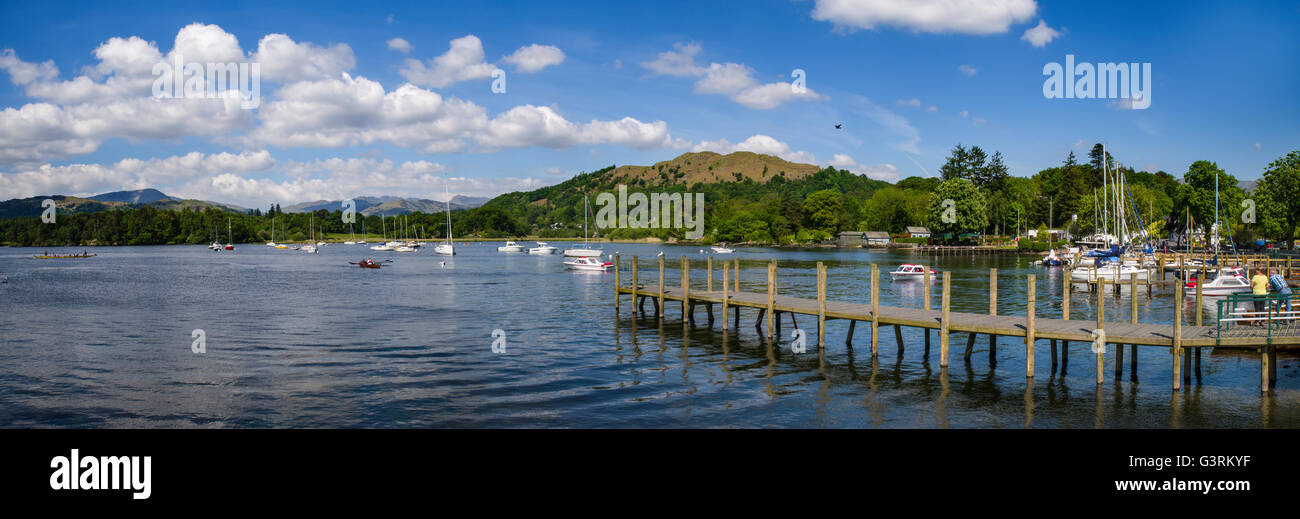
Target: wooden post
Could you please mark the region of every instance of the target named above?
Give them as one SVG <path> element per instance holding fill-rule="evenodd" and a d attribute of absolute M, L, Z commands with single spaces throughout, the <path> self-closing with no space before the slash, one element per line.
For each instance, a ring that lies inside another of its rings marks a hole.
<path fill-rule="evenodd" d="M 872 356 L 876 356 L 878 349 L 879 311 L 879 276 L 877 264 L 871 264 L 871 292 L 870 292 L 872 311 L 871 340 L 870 344 Z"/>
<path fill-rule="evenodd" d="M 727 311 L 729 306 L 729 273 L 730 275 L 729 263 L 724 262 L 722 267 L 723 273 L 723 278 L 722 285 L 723 290 L 722 313 L 722 328 L 725 333 L 728 327 Z"/>
<path fill-rule="evenodd" d="M 990 268 L 990 316 L 997 316 L 997 268 Z M 988 334 L 989 344 L 989 365 L 994 368 L 997 363 L 996 359 L 997 339 L 997 334 Z"/>
<path fill-rule="evenodd" d="M 775 294 L 775 277 L 776 265 L 775 260 L 770 260 L 768 267 L 768 289 L 767 314 L 769 314 L 768 325 L 768 339 L 771 340 L 774 335 L 775 306 L 774 302 Z"/>
<path fill-rule="evenodd" d="M 740 270 L 739 259 L 735 257 L 734 262 L 734 281 L 733 279 L 734 287 L 734 291 L 739 293 Z M 739 307 L 737 307 L 737 314 L 739 311 Z"/>
<path fill-rule="evenodd" d="M 922 289 L 923 293 L 923 309 L 930 310 L 932 305 L 931 298 L 931 285 L 932 281 L 929 267 L 923 266 L 923 281 L 924 285 Z M 924 341 L 924 353 L 927 360 L 929 355 L 931 340 L 931 333 L 928 327 L 924 329 L 925 336 Z"/>
<path fill-rule="evenodd" d="M 645 308 L 641 307 L 645 300 L 641 298 L 641 294 L 637 294 L 637 290 L 641 290 L 641 278 L 637 273 L 637 263 L 640 263 L 640 259 L 638 259 L 636 255 L 632 255 L 632 303 L 637 305 L 637 312 L 645 313 Z"/>
<path fill-rule="evenodd" d="M 940 346 L 940 367 L 948 367 L 949 331 L 950 291 L 950 271 L 944 271 L 942 280 L 941 313 L 941 326 L 939 334 Z"/>
<path fill-rule="evenodd" d="M 825 343 L 825 324 L 826 302 L 826 270 L 823 262 L 817 262 L 817 279 L 818 285 L 817 289 L 818 305 L 818 344 L 819 348 L 824 347 Z"/>
<path fill-rule="evenodd" d="M 683 320 L 693 322 L 693 305 L 690 305 L 690 290 L 689 261 L 687 257 L 683 255 L 681 257 L 681 270 L 682 300 Z"/>
<path fill-rule="evenodd" d="M 1103 277 L 1097 277 L 1098 289 L 1097 329 L 1104 330 L 1105 287 L 1107 280 Z M 1105 343 L 1103 342 L 1100 349 L 1096 355 L 1096 376 L 1098 385 L 1103 384 L 1104 374 L 1104 351 Z"/>
<path fill-rule="evenodd" d="M 615 254 L 613 259 L 614 267 L 614 291 L 616 316 L 618 313 L 620 308 L 621 290 L 621 283 L 620 270 L 621 264 L 619 255 Z"/>
<path fill-rule="evenodd" d="M 1027 353 L 1026 362 L 1026 377 L 1032 379 L 1034 376 L 1035 310 L 1036 298 L 1036 275 L 1032 274 L 1028 275 L 1027 296 L 1027 317 L 1026 340 Z"/>
<path fill-rule="evenodd" d="M 1205 282 L 1205 271 L 1203 269 L 1198 277 L 1195 294 L 1195 307 L 1196 311 L 1195 324 L 1198 327 L 1202 325 L 1202 318 L 1203 314 L 1202 305 L 1202 301 L 1203 286 Z"/>
<path fill-rule="evenodd" d="M 1270 373 L 1270 360 L 1268 352 L 1269 348 L 1266 346 L 1261 346 L 1259 350 L 1261 355 L 1261 392 L 1266 393 L 1270 392 L 1270 381 L 1269 377 Z"/>
<path fill-rule="evenodd" d="M 664 256 L 660 255 L 659 258 L 659 269 L 658 292 L 656 315 L 661 321 L 663 317 L 664 293 L 664 283 L 665 263 Z"/>
<path fill-rule="evenodd" d="M 707 262 L 707 267 L 708 271 L 707 278 L 707 283 L 706 288 L 708 292 L 713 292 L 713 257 L 708 255 Z"/>
<path fill-rule="evenodd" d="M 1181 330 L 1183 317 L 1182 313 L 1184 284 L 1180 282 L 1176 286 L 1174 293 L 1175 297 L 1172 347 L 1173 365 L 1173 381 L 1172 386 L 1174 391 L 1179 391 L 1181 382 Z"/>

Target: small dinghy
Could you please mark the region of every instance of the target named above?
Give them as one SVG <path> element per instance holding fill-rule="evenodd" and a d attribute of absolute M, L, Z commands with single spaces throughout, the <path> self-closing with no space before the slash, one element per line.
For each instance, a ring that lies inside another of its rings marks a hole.
<path fill-rule="evenodd" d="M 379 269 L 383 263 L 391 263 L 392 260 L 377 261 L 370 259 L 364 259 L 359 262 L 349 262 L 349 264 L 356 265 L 362 268 Z"/>

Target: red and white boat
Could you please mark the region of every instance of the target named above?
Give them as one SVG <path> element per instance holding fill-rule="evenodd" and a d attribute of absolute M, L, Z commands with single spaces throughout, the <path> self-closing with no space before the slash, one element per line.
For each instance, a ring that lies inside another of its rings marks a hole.
<path fill-rule="evenodd" d="M 612 262 L 608 262 L 592 257 L 577 257 L 563 262 L 567 268 L 582 270 L 590 270 L 603 271 L 608 269 L 613 266 Z"/>
<path fill-rule="evenodd" d="M 928 271 L 931 277 L 932 283 L 938 276 L 938 272 L 917 264 L 902 264 L 893 271 L 890 272 L 891 278 L 895 280 L 923 279 L 926 272 Z"/>
<path fill-rule="evenodd" d="M 1201 288 L 1202 294 L 1212 296 L 1227 295 L 1235 293 L 1241 293 L 1252 292 L 1252 288 L 1244 270 L 1239 267 L 1234 268 L 1223 268 L 1219 270 L 1218 276 L 1214 279 L 1205 283 Z M 1186 283 L 1187 296 L 1194 297 L 1196 286 L 1199 280 L 1193 279 Z"/>

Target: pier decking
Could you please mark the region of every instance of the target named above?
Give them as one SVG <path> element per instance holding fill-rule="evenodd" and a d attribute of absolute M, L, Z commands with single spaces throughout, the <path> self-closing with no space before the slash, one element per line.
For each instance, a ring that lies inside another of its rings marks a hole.
<path fill-rule="evenodd" d="M 777 294 L 775 259 L 768 263 L 767 292 L 741 292 L 730 262 L 721 262 L 721 287 L 715 287 L 713 259 L 709 258 L 706 290 L 691 289 L 689 259 L 681 257 L 682 281 L 678 286 L 664 286 L 664 259 L 658 258 L 659 276 L 653 285 L 640 283 L 638 259 L 634 256 L 631 271 L 633 286 L 622 285 L 620 259 L 615 255 L 615 308 L 619 308 L 621 295 L 630 294 L 642 313 L 647 300 L 661 319 L 666 301 L 681 302 L 684 320 L 694 322 L 696 306 L 706 306 L 709 324 L 713 324 L 713 305 L 721 305 L 723 330 L 727 329 L 727 309 L 734 309 L 734 326 L 740 327 L 740 308 L 758 309 L 755 326 L 760 327 L 767 316 L 767 338 L 779 334 L 780 314 L 804 315 L 817 318 L 817 347 L 826 347 L 824 320 L 832 319 L 851 320 L 846 344 L 851 345 L 857 322 L 871 323 L 871 354 L 877 354 L 880 326 L 892 326 L 900 353 L 903 349 L 900 326 L 925 329 L 925 354 L 930 352 L 930 329 L 938 332 L 940 366 L 948 366 L 950 333 L 963 332 L 969 334 L 965 356 L 968 360 L 976 333 L 990 336 L 990 361 L 995 365 L 997 337 L 1021 337 L 1026 347 L 1026 377 L 1033 378 L 1037 340 L 1049 340 L 1053 368 L 1057 366 L 1058 341 L 1063 362 L 1068 362 L 1068 344 L 1072 342 L 1113 344 L 1115 376 L 1121 376 L 1125 345 L 1130 345 L 1132 371 L 1136 370 L 1137 346 L 1167 348 L 1172 358 L 1174 391 L 1180 389 L 1182 381 L 1190 381 L 1190 370 L 1184 373 L 1183 364 L 1191 364 L 1193 350 L 1199 370 L 1200 348 L 1222 346 L 1257 349 L 1261 356 L 1261 390 L 1267 393 L 1276 381 L 1276 346 L 1281 345 L 1300 345 L 1300 324 L 1293 320 L 1273 325 L 1271 335 L 1264 327 L 1234 326 L 1219 335 L 1215 326 L 1187 326 L 1182 323 L 1184 289 L 1181 283 L 1150 283 L 1173 288 L 1175 318 L 1173 324 L 1139 324 L 1136 299 L 1132 302 L 1130 323 L 1104 321 L 1105 299 L 1099 296 L 1097 321 L 1036 316 L 1035 275 L 1027 276 L 1027 316 L 997 315 L 997 270 L 990 269 L 989 313 L 953 312 L 950 307 L 950 273 L 942 273 L 942 308 L 932 309 L 928 273 L 922 281 L 925 295 L 923 308 L 880 306 L 878 292 L 880 274 L 876 265 L 872 264 L 871 303 L 826 301 L 826 267 L 818 261 L 818 298 L 799 297 Z M 1104 349 L 1096 354 L 1097 383 L 1104 381 Z M 1062 317 L 1070 316 L 1068 296 L 1062 303 Z M 1138 280 L 1124 283 L 1136 291 Z M 1069 294 L 1069 275 L 1063 281 Z"/>

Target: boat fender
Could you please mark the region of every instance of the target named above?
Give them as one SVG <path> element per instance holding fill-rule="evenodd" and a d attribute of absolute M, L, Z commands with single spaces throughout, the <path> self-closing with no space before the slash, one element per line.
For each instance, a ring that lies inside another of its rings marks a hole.
<path fill-rule="evenodd" d="M 1094 354 L 1104 353 L 1105 351 L 1106 337 L 1104 329 L 1094 329 L 1091 334 L 1093 340 L 1091 349 Z"/>

